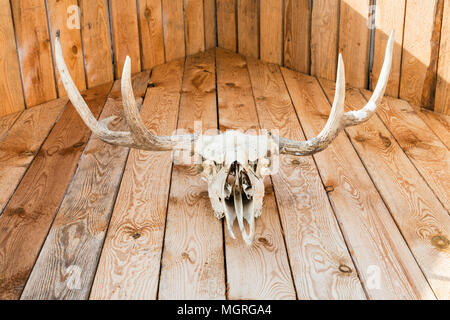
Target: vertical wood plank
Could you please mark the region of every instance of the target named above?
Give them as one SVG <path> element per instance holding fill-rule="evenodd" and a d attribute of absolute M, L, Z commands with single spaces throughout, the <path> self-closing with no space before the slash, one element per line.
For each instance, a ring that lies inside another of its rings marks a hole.
<path fill-rule="evenodd" d="M 341 228 L 367 294 L 370 299 L 435 299 L 434 295 L 379 193 L 348 138 L 345 134 L 341 133 L 326 150 L 314 155 L 322 179 L 329 192 L 329 196 Z M 282 72 L 307 139 L 315 138 L 324 127 L 330 112 L 330 105 L 319 84 L 317 79 L 283 68 Z M 378 285 L 372 285 L 373 273 L 377 274 Z"/>
<path fill-rule="evenodd" d="M 239 51 L 242 55 L 257 58 L 259 57 L 259 25 L 258 21 L 259 17 L 258 4 L 258 0 L 238 0 L 238 47 Z"/>
<path fill-rule="evenodd" d="M 164 41 L 162 21 L 162 13 L 161 0 L 138 0 L 140 34 L 140 38 L 142 61 L 142 69 L 147 70 L 157 65 L 163 64 L 165 60 Z"/>
<path fill-rule="evenodd" d="M 346 71 L 346 81 L 348 85 L 358 88 L 368 88 L 369 59 L 370 33 L 368 16 L 370 0 L 341 0 L 340 15 L 339 50 L 342 53 Z"/>
<path fill-rule="evenodd" d="M 56 120 L 61 113 L 67 102 L 67 98 L 61 98 L 44 104 L 22 113 L 8 133 L 0 142 L 0 157 L 1 161 L 0 174 L 0 213 L 21 180 L 28 167 L 33 160 L 38 151 L 54 124 Z"/>
<path fill-rule="evenodd" d="M 132 149 L 129 156 L 105 241 L 91 292 L 90 299 L 156 299 L 160 270 L 160 262 L 162 251 L 172 167 L 171 152 L 155 152 Z M 141 113 L 141 117 L 147 127 L 151 132 L 161 135 L 171 135 L 176 128 L 181 82 L 183 71 L 183 61 L 176 61 L 154 67 L 150 81 L 156 85 L 148 89 Z"/>
<path fill-rule="evenodd" d="M 400 75 L 402 54 L 403 36 L 404 21 L 406 0 L 399 0 L 395 1 L 385 0 L 377 0 L 376 5 L 376 10 L 375 31 L 373 64 L 370 76 L 370 85 L 372 90 L 375 88 L 384 60 L 387 43 L 390 33 L 395 29 L 395 40 L 393 56 L 389 80 L 386 90 L 386 94 L 393 97 L 398 97 L 400 84 Z"/>
<path fill-rule="evenodd" d="M 209 49 L 217 47 L 216 30 L 216 1 L 214 0 L 203 0 L 204 12 L 204 18 L 205 40 L 205 49 Z"/>
<path fill-rule="evenodd" d="M 427 1 L 419 0 L 407 0 L 403 46 L 403 55 L 401 71 L 400 90 L 400 98 L 406 100 L 412 104 L 418 106 L 423 106 L 431 108 L 430 101 L 430 91 L 435 84 L 436 70 L 436 62 L 438 58 L 439 42 L 439 38 L 434 41 L 440 25 L 437 21 L 438 19 L 437 14 L 442 3 L 441 0 L 431 0 Z"/>
<path fill-rule="evenodd" d="M 130 56 L 132 63 L 132 68 L 131 70 L 133 74 L 141 71 L 141 63 L 139 37 L 136 0 L 110 0 L 111 22 L 112 26 L 114 57 L 115 75 L 116 79 L 121 78 L 122 71 L 126 56 Z"/>
<path fill-rule="evenodd" d="M 310 16 L 310 0 L 285 0 L 284 48 L 284 65 L 287 67 L 303 73 L 310 73 Z"/>
<path fill-rule="evenodd" d="M 223 244 L 222 223 L 214 216 L 208 195 L 207 185 L 198 174 L 198 167 L 190 163 L 179 163 L 174 165 L 164 248 L 162 263 L 159 299 L 225 299 L 225 277 Z M 216 103 L 214 50 L 187 57 L 183 81 L 178 128 L 191 133 L 194 131 L 194 121 L 201 121 L 203 134 L 217 133 L 217 112 Z"/>
<path fill-rule="evenodd" d="M 205 32 L 204 13 L 203 0 L 184 0 L 185 27 L 186 47 L 186 55 L 191 55 L 205 50 Z"/>
<path fill-rule="evenodd" d="M 277 0 L 266 0 L 264 1 L 260 1 L 260 58 L 265 61 L 278 64 L 282 64 L 283 40 L 283 1 Z"/>
<path fill-rule="evenodd" d="M 339 0 L 317 0 L 313 3 L 311 23 L 311 74 L 320 77 L 331 80 L 335 80 L 336 76 L 338 47 Z"/>
<path fill-rule="evenodd" d="M 106 144 L 97 137 L 92 136 L 88 143 L 57 214 L 22 294 L 21 299 L 28 300 L 44 300 L 48 299 L 57 300 L 79 300 L 88 298 L 106 232 L 128 154 L 128 148 Z M 122 108 L 120 88 L 120 81 L 116 81 L 100 116 L 100 120 L 113 116 L 117 119 L 110 124 L 111 130 L 117 131 L 126 130 L 127 126 L 122 116 Z M 134 77 L 133 82 L 136 98 L 142 98 L 147 87 L 149 72 L 143 72 Z"/>
<path fill-rule="evenodd" d="M 184 57 L 186 54 L 185 45 L 185 34 L 183 6 L 183 1 L 163 0 L 163 8 L 164 35 L 165 43 L 165 49 L 166 61 L 168 62 L 175 59 Z"/>
<path fill-rule="evenodd" d="M 1 0 L 0 3 L 0 83 L 0 96 L 2 97 L 2 101 L 0 105 L 0 117 L 25 109 L 25 105 L 23 93 L 16 45 L 14 34 L 14 29 L 10 4 L 8 0 Z"/>
<path fill-rule="evenodd" d="M 0 243 L 0 271 L 2 278 L 0 285 L 0 299 L 19 299 L 26 282 L 59 207 L 71 178 L 77 166 L 79 159 L 90 136 L 91 132 L 81 119 L 73 106 L 69 104 L 54 127 L 34 160 L 27 171 L 17 189 L 0 217 Z M 83 94 L 94 116 L 98 117 L 104 105 L 112 83 L 91 89 Z"/>
<path fill-rule="evenodd" d="M 217 8 L 217 21 L 218 47 L 226 49 L 233 51 L 237 51 L 237 38 L 236 1 L 238 0 L 216 0 Z"/>
<path fill-rule="evenodd" d="M 26 106 L 29 107 L 37 105 L 56 98 L 57 96 L 55 81 L 50 40 L 48 28 L 45 0 L 15 0 L 11 2 L 14 20 L 23 84 Z"/>
<path fill-rule="evenodd" d="M 241 236 L 237 224 L 234 225 L 235 241 L 226 230 L 225 235 L 228 292 L 227 298 L 232 299 L 296 299 L 292 276 L 287 259 L 287 255 L 273 189 L 269 179 L 266 179 L 263 211 L 260 217 L 255 220 L 255 242 L 250 246 L 246 245 Z M 229 130 L 250 130 L 255 133 L 260 129 L 246 61 L 242 56 L 220 49 L 216 50 L 218 100 L 219 104 L 219 124 L 222 131 Z"/>
<path fill-rule="evenodd" d="M 113 81 L 114 77 L 113 64 L 111 50 L 110 28 L 109 21 L 109 16 L 107 0 L 80 0 L 82 36 L 82 40 L 84 49 L 84 54 L 87 82 L 89 88 Z"/>
<path fill-rule="evenodd" d="M 439 54 L 439 62 L 437 74 L 437 79 L 435 103 L 434 110 L 437 112 L 443 113 L 450 116 L 450 2 L 446 1 L 444 5 L 444 12 L 442 25 L 440 49 Z"/>
<path fill-rule="evenodd" d="M 312 157 L 300 157 L 285 155 L 281 155 L 279 159 L 279 170 L 272 178 L 279 210 L 298 298 L 302 299 L 366 299 L 365 294 L 350 255 L 347 248 L 316 166 Z M 259 119 L 262 127 L 269 130 L 279 130 L 279 135 L 288 138 L 298 140 L 305 140 L 304 136 L 280 71 L 279 66 L 265 63 L 251 59 L 247 59 L 251 81 Z"/>
<path fill-rule="evenodd" d="M 76 25 L 80 20 L 77 0 L 47 0 L 48 16 L 50 28 L 50 37 L 53 45 L 57 30 L 59 30 L 61 35 L 61 43 L 63 55 L 67 65 L 70 74 L 75 84 L 80 91 L 86 90 L 86 81 L 84 65 L 83 52 L 81 41 L 80 25 Z M 60 78 L 59 72 L 56 72 L 58 96 L 66 96 L 67 94 Z"/>

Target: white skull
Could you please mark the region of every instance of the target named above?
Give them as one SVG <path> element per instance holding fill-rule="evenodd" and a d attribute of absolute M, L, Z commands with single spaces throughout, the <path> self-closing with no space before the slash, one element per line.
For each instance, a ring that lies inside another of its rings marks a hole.
<path fill-rule="evenodd" d="M 197 140 L 194 152 L 202 157 L 202 177 L 208 182 L 208 191 L 212 207 L 217 218 L 225 217 L 228 231 L 232 238 L 236 239 L 232 229 L 236 217 L 244 240 L 248 244 L 252 244 L 254 237 L 254 220 L 261 215 L 264 193 L 264 177 L 274 173 L 276 167 L 279 147 L 270 134 L 256 136 L 243 133 L 239 131 L 228 131 L 223 134 L 212 136 L 202 136 Z M 244 219 L 248 224 L 248 233 L 244 225 Z"/>

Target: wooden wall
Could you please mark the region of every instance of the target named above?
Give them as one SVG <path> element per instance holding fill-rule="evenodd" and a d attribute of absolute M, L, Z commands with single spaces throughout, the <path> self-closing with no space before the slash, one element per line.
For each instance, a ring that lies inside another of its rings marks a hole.
<path fill-rule="evenodd" d="M 0 0 L 0 116 L 37 105 L 65 94 L 53 61 L 53 42 L 56 31 L 61 29 L 61 40 L 66 61 L 75 83 L 82 90 L 120 78 L 122 68 L 126 55 L 131 56 L 133 72 L 149 69 L 156 65 L 217 46 L 331 80 L 335 79 L 338 52 L 342 52 L 346 66 L 347 83 L 358 88 L 374 88 L 381 68 L 388 35 L 392 29 L 396 29 L 396 44 L 393 66 L 387 93 L 427 108 L 450 114 L 450 0 L 209 0 Z"/>

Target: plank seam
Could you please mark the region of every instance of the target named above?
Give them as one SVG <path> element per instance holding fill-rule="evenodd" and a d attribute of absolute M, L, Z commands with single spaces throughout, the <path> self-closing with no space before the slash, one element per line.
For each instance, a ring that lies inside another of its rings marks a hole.
<path fill-rule="evenodd" d="M 351 253 L 351 246 L 342 229 L 338 218 L 335 211 L 335 207 L 331 198 L 328 192 L 326 192 L 328 201 L 331 207 L 335 221 L 340 231 L 342 238 L 347 249 L 347 252 L 352 261 L 352 262 L 355 267 L 355 271 L 367 300 L 369 296 L 364 285 L 357 265 L 355 262 L 354 258 Z M 305 132 L 299 116 L 295 107 L 294 106 L 294 102 L 291 95 L 290 91 L 288 88 L 284 74 L 280 71 L 284 84 L 287 89 L 291 104 L 292 104 L 294 112 L 297 118 L 297 121 L 304 136 L 306 138 L 307 136 Z M 326 185 L 325 184 L 321 173 L 319 169 L 318 165 L 314 156 L 310 156 L 314 162 L 316 169 L 316 171 L 321 181 L 323 188 L 326 189 Z"/>

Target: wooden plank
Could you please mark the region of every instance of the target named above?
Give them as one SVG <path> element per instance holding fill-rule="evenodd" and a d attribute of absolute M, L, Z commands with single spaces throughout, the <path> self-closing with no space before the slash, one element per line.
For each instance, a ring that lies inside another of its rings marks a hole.
<path fill-rule="evenodd" d="M 270 181 L 266 179 L 266 193 L 264 198 L 263 211 L 260 218 L 255 221 L 255 242 L 249 247 L 241 238 L 236 225 L 236 240 L 232 239 L 228 233 L 225 234 L 228 293 L 227 298 L 232 299 L 296 299 L 295 291 L 284 242 L 282 230 L 272 187 Z M 219 48 L 216 52 L 217 83 L 219 110 L 219 124 L 222 131 L 231 129 L 257 132 L 259 125 L 246 61 L 243 57 Z"/>
<path fill-rule="evenodd" d="M 450 211 L 450 152 L 447 148 L 420 118 L 409 104 L 405 101 L 388 97 L 383 100 L 383 107 L 377 110 L 378 114 L 410 159 L 447 210 Z M 370 92 L 364 92 L 366 99 L 370 98 Z"/>
<path fill-rule="evenodd" d="M 259 57 L 259 27 L 258 18 L 259 14 L 258 7 L 258 0 L 238 0 L 238 8 L 237 12 L 238 20 L 238 49 L 241 54 L 252 57 L 257 58 Z"/>
<path fill-rule="evenodd" d="M 44 0 L 17 0 L 11 2 L 20 63 L 21 69 L 25 101 L 28 108 L 51 100 L 57 97 L 50 40 L 48 28 L 45 4 Z"/>
<path fill-rule="evenodd" d="M 99 0 L 95 1 L 87 0 L 80 0 L 81 16 L 82 38 L 84 54 L 87 82 L 88 87 L 91 88 L 114 80 L 113 64 L 111 50 L 110 28 L 109 21 L 108 5 L 107 0 Z"/>
<path fill-rule="evenodd" d="M 8 133 L 6 137 L 0 141 L 0 213 L 7 203 L 10 197 L 20 182 L 28 167 L 35 157 L 41 146 L 67 102 L 67 98 L 61 98 L 36 107 L 31 110 L 22 113 Z"/>
<path fill-rule="evenodd" d="M 287 67 L 303 73 L 310 73 L 310 27 L 311 23 L 310 18 L 310 9 L 311 2 L 308 0 L 285 0 L 284 44 L 284 65 Z"/>
<path fill-rule="evenodd" d="M 150 69 L 157 65 L 163 64 L 165 60 L 164 41 L 162 21 L 162 11 L 161 0 L 138 0 L 139 15 L 140 37 L 142 61 L 142 69 L 145 70 Z"/>
<path fill-rule="evenodd" d="M 0 244 L 0 273 L 2 277 L 0 284 L 0 299 L 19 299 L 29 275 L 47 235 L 77 164 L 91 133 L 79 116 L 74 108 L 70 105 L 65 110 L 46 140 L 5 209 L 0 218 Z M 86 100 L 95 117 L 99 115 L 104 105 L 112 83 L 91 89 L 84 94 Z"/>
<path fill-rule="evenodd" d="M 183 7 L 183 1 L 162 0 L 163 8 L 164 37 L 165 41 L 165 55 L 166 61 L 174 60 L 186 56 L 185 41 L 185 33 Z"/>
<path fill-rule="evenodd" d="M 0 0 L 0 38 L 2 44 L 0 48 L 0 95 L 2 98 L 2 102 L 0 106 L 0 117 L 25 109 L 24 97 L 22 89 L 22 85 L 19 67 L 17 51 L 11 9 L 10 4 L 8 0 Z M 0 138 L 2 135 L 0 131 Z"/>
<path fill-rule="evenodd" d="M 326 192 L 315 164 L 312 157 L 295 157 L 283 155 L 279 158 L 280 166 L 278 173 L 272 177 L 274 187 L 293 275 L 295 282 L 298 299 L 366 299 L 365 294 L 340 230 Z M 251 59 L 247 59 L 259 119 L 262 127 L 269 130 L 279 130 L 279 135 L 288 138 L 298 140 L 305 140 L 288 93 L 278 66 L 273 64 L 267 64 Z"/>
<path fill-rule="evenodd" d="M 372 299 L 435 299 L 434 295 L 383 201 L 365 169 L 351 143 L 345 134 L 340 134 L 327 149 L 314 155 L 320 173 L 327 190 L 341 228 L 368 297 Z M 330 110 L 328 101 L 316 79 L 284 68 L 282 72 L 307 139 L 310 139 L 318 135 L 326 123 Z"/>
<path fill-rule="evenodd" d="M 205 51 L 205 34 L 204 13 L 203 0 L 184 0 L 185 27 L 186 47 L 186 55 L 190 55 L 195 54 L 199 52 Z"/>
<path fill-rule="evenodd" d="M 369 6 L 370 0 L 341 0 L 340 15 L 339 42 L 339 50 L 343 56 L 346 72 L 346 81 L 350 86 L 358 88 L 368 88 L 369 57 L 370 33 L 368 16 L 369 12 Z"/>
<path fill-rule="evenodd" d="M 205 40 L 205 49 L 215 48 L 217 46 L 216 27 L 217 29 L 216 16 L 216 0 L 203 0 L 204 12 L 204 18 Z"/>
<path fill-rule="evenodd" d="M 130 56 L 132 62 L 131 71 L 133 74 L 141 71 L 141 62 L 139 36 L 139 31 L 137 17 L 137 4 L 135 0 L 110 0 L 111 24 L 113 44 L 115 73 L 116 80 L 117 79 L 121 78 L 122 71 L 126 56 Z"/>
<path fill-rule="evenodd" d="M 432 41 L 438 27 L 436 23 L 436 14 L 440 4 L 441 0 L 422 1 L 420 0 L 408 0 L 406 8 L 405 24 L 404 29 L 403 54 L 401 71 L 400 92 L 400 98 L 408 101 L 414 105 L 432 107 L 426 104 L 430 93 L 431 87 L 435 85 L 436 65 L 436 61 L 438 57 L 439 41 Z"/>
<path fill-rule="evenodd" d="M 283 59 L 283 2 L 278 0 L 267 0 L 260 2 L 260 58 L 265 61 L 282 65 Z"/>
<path fill-rule="evenodd" d="M 160 260 L 162 252 L 168 198 L 172 167 L 171 152 L 152 152 L 132 149 L 129 156 L 103 248 L 90 296 L 90 299 L 156 299 L 160 272 Z M 171 135 L 175 129 L 178 115 L 179 99 L 183 69 L 183 61 L 178 60 L 170 63 L 155 67 L 152 71 L 151 82 L 156 86 L 148 89 L 141 113 L 141 117 L 151 132 L 161 135 Z"/>
<path fill-rule="evenodd" d="M 217 25 L 218 47 L 234 51 L 237 51 L 237 24 L 236 15 L 237 17 L 236 8 L 236 0 L 216 0 L 217 8 Z"/>
<path fill-rule="evenodd" d="M 314 2 L 312 9 L 311 28 L 311 74 L 331 80 L 335 80 L 336 76 L 338 49 L 339 0 L 318 0 Z"/>
<path fill-rule="evenodd" d="M 73 80 L 78 89 L 82 91 L 86 89 L 86 79 L 83 56 L 83 50 L 81 42 L 81 35 L 79 21 L 79 14 L 78 9 L 71 10 L 78 7 L 78 0 L 47 0 L 48 16 L 50 30 L 50 39 L 53 44 L 57 32 L 59 29 L 61 36 L 61 42 L 62 50 L 68 69 Z M 58 95 L 60 97 L 67 95 L 60 77 L 59 72 L 56 72 Z"/>
<path fill-rule="evenodd" d="M 450 116 L 445 115 L 436 113 L 428 110 L 423 109 L 417 112 L 417 113 L 421 118 L 429 127 L 441 140 L 448 149 L 450 149 Z"/>
<path fill-rule="evenodd" d="M 444 5 L 444 12 L 442 26 L 440 45 L 439 56 L 439 63 L 437 73 L 437 78 L 436 93 L 434 109 L 437 112 L 443 113 L 449 115 L 450 115 L 450 2 L 446 1 Z"/>
<path fill-rule="evenodd" d="M 222 222 L 215 217 L 211 207 L 206 184 L 198 174 L 196 165 L 191 163 L 181 163 L 174 166 L 167 221 L 167 225 L 162 263 L 159 299 L 225 299 L 225 279 Z M 215 83 L 215 72 L 214 49 L 207 52 L 187 57 L 183 84 L 178 127 L 193 133 L 194 129 L 194 121 L 201 121 L 203 133 L 217 131 L 217 117 Z"/>
<path fill-rule="evenodd" d="M 450 296 L 450 282 L 446 280 L 446 275 L 450 269 L 450 253 L 438 245 L 440 240 L 450 239 L 450 216 L 406 155 L 395 138 L 379 117 L 375 116 L 365 124 L 346 129 L 353 144 L 381 195 L 386 203 L 400 230 L 434 292 L 438 298 L 448 300 Z M 353 111 L 365 106 L 367 101 L 358 89 L 348 89 L 346 96 L 346 106 Z M 321 84 L 330 101 L 334 98 L 335 84 L 329 81 L 321 80 Z"/>
<path fill-rule="evenodd" d="M 404 21 L 406 0 L 391 1 L 387 0 L 377 0 L 376 5 L 375 30 L 374 45 L 374 53 L 373 64 L 370 76 L 370 85 L 372 90 L 375 88 L 384 60 L 387 43 L 390 33 L 395 29 L 395 42 L 391 70 L 388 84 L 386 90 L 386 94 L 393 97 L 398 97 L 400 84 L 400 75 L 402 54 L 403 36 Z"/>
<path fill-rule="evenodd" d="M 113 146 L 105 143 L 93 136 L 88 143 L 74 175 L 34 267 L 22 294 L 21 298 L 26 300 L 35 299 L 87 299 L 89 294 L 106 232 L 128 153 L 128 148 Z M 122 117 L 122 107 L 120 89 L 120 81 L 116 81 L 105 105 L 100 120 L 112 116 L 119 117 L 109 125 L 112 130 L 126 130 L 127 126 Z M 143 72 L 134 77 L 135 96 L 140 99 L 145 93 L 149 72 Z"/>
<path fill-rule="evenodd" d="M 9 114 L 0 118 L 0 142 L 7 137 L 7 134 L 10 129 L 19 117 L 23 112 L 21 111 Z"/>

